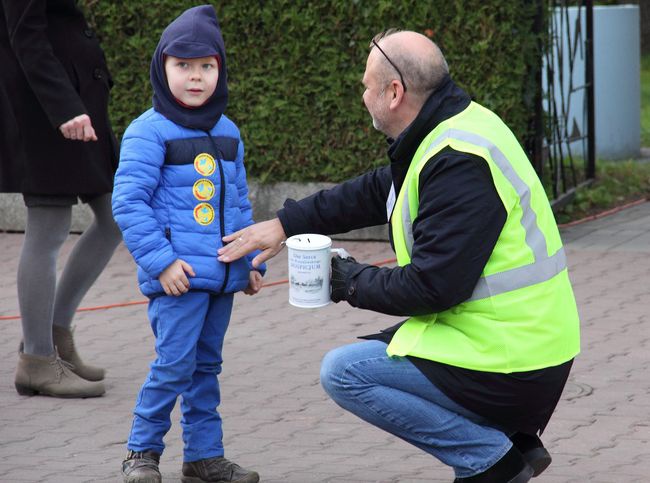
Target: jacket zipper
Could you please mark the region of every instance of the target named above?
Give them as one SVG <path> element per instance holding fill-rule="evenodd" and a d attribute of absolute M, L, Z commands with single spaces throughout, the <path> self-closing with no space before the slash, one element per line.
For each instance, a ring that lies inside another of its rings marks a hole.
<path fill-rule="evenodd" d="M 225 201 L 225 192 L 226 188 L 225 183 L 226 183 L 224 169 L 223 169 L 221 152 L 212 137 L 209 131 L 205 131 L 211 142 L 215 152 L 221 180 L 220 187 L 220 196 L 219 213 L 220 225 L 221 239 L 226 236 L 225 227 L 225 209 L 224 205 Z M 229 277 L 230 264 L 228 262 L 225 267 L 224 279 L 219 293 L 223 293 L 226 287 Z"/>

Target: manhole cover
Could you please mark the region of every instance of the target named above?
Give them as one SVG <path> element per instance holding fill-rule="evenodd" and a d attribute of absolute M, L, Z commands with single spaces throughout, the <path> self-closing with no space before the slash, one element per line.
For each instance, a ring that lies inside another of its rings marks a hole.
<path fill-rule="evenodd" d="M 571 400 L 580 398 L 588 396 L 593 393 L 593 388 L 587 384 L 569 381 L 568 381 L 565 386 L 562 396 L 563 400 Z"/>

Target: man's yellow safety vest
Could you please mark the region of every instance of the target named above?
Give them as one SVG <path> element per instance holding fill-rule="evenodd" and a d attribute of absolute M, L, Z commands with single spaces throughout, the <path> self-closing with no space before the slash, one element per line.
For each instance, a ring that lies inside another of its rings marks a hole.
<path fill-rule="evenodd" d="M 579 317 L 567 270 L 565 255 L 558 229 L 545 192 L 525 153 L 508 127 L 494 113 L 473 102 L 464 111 L 438 125 L 421 143 L 412 160 L 403 185 L 396 200 L 391 219 L 393 239 L 399 266 L 410 264 L 413 244 L 412 225 L 418 214 L 420 172 L 429 160 L 445 147 L 478 156 L 486 160 L 499 196 L 507 213 L 507 219 L 492 253 L 470 298 L 460 304 L 440 313 L 411 317 L 397 331 L 387 349 L 390 356 L 413 356 L 473 370 L 504 373 L 527 371 L 563 364 L 579 353 Z"/>

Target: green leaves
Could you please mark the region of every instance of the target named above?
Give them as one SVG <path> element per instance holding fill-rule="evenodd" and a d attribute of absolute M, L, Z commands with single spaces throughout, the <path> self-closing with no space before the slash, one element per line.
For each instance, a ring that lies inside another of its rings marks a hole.
<path fill-rule="evenodd" d="M 443 49 L 455 80 L 480 102 L 501 115 L 519 136 L 524 136 L 531 112 L 524 101 L 529 84 L 530 64 L 539 58 L 532 30 L 534 12 L 526 1 L 432 0 L 425 2 L 330 0 L 325 2 L 285 0 L 263 1 L 224 0 L 213 2 L 223 31 L 228 59 L 230 98 L 227 114 L 239 125 L 245 143 L 248 174 L 262 181 L 341 181 L 386 162 L 384 137 L 372 128 L 370 118 L 363 105 L 361 83 L 370 39 L 377 33 L 391 27 L 428 33 Z M 135 0 L 128 2 L 102 2 L 83 0 L 98 31 L 116 84 L 112 92 L 111 115 L 117 132 L 120 136 L 130 121 L 150 106 L 149 63 L 160 34 L 166 25 L 184 10 L 197 4 L 194 0 Z"/>
<path fill-rule="evenodd" d="M 650 197 L 650 163 L 645 162 L 623 161 L 606 162 L 598 160 L 596 178 L 591 185 L 577 189 L 574 201 L 555 216 L 560 224 L 589 216 L 644 197 Z"/>
<path fill-rule="evenodd" d="M 641 59 L 641 146 L 650 147 L 650 53 L 645 53 Z"/>

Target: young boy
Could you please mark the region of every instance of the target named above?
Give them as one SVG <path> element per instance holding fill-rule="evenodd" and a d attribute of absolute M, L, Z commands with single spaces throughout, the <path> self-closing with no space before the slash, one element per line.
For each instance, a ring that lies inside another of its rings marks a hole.
<path fill-rule="evenodd" d="M 228 264 L 217 262 L 217 251 L 222 245 L 222 237 L 253 223 L 243 162 L 244 148 L 236 125 L 223 114 L 228 98 L 225 49 L 217 18 L 212 6 L 206 5 L 188 9 L 166 28 L 155 51 L 151 65 L 151 80 L 154 92 L 153 107 L 132 122 L 124 134 L 113 196 L 114 216 L 123 233 L 124 239 L 138 266 L 138 279 L 142 292 L 150 298 L 148 313 L 155 338 L 156 358 L 138 396 L 122 472 L 125 482 L 160 482 L 159 459 L 164 447 L 163 438 L 171 426 L 170 415 L 179 395 L 181 400 L 184 453 L 183 482 L 259 482 L 258 473 L 244 469 L 224 458 L 221 419 L 216 407 L 221 403 L 217 376 L 221 371 L 223 341 L 230 317 L 234 292 L 242 290 L 251 296 L 261 289 L 261 272 L 251 269 L 251 258 Z"/>

